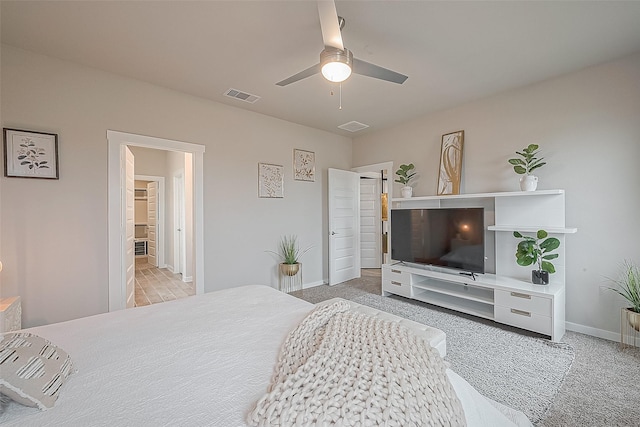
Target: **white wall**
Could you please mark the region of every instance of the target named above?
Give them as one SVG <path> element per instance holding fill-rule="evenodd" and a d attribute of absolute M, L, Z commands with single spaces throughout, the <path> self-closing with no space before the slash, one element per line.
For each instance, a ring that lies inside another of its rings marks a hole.
<path fill-rule="evenodd" d="M 413 195 L 434 195 L 436 191 L 441 135 L 458 130 L 465 130 L 462 193 L 518 191 L 518 177 L 506 162 L 515 152 L 531 143 L 539 144 L 548 164 L 539 170 L 539 189 L 565 188 L 567 226 L 578 227 L 578 234 L 568 236 L 566 250 L 567 320 L 574 329 L 615 339 L 615 335 L 606 331 L 619 331 L 621 299 L 602 287 L 609 286 L 606 277 L 615 277 L 622 261 L 626 258 L 640 263 L 640 229 L 637 225 L 640 208 L 640 169 L 637 164 L 640 157 L 640 53 L 622 60 L 601 65 L 537 84 L 506 92 L 493 97 L 410 121 L 399 126 L 356 138 L 353 144 L 354 166 L 393 160 L 395 167 L 402 163 L 413 162 L 421 176 Z"/>
<path fill-rule="evenodd" d="M 24 326 L 34 326 L 108 311 L 107 255 L 107 129 L 205 145 L 204 164 L 204 192 L 205 292 L 247 284 L 276 285 L 276 261 L 264 251 L 275 248 L 281 234 L 296 233 L 302 245 L 314 245 L 303 260 L 305 283 L 321 283 L 327 276 L 326 170 L 330 167 L 346 169 L 351 168 L 351 139 L 187 95 L 141 82 L 2 45 L 1 98 L 2 126 L 59 134 L 60 180 L 39 180 L 2 178 L 2 216 L 3 295 L 20 295 L 23 299 Z M 283 164 L 285 169 L 285 199 L 258 199 L 257 194 L 257 162 Z M 292 180 L 292 160 L 294 147 L 316 152 L 317 182 L 301 182 Z"/>

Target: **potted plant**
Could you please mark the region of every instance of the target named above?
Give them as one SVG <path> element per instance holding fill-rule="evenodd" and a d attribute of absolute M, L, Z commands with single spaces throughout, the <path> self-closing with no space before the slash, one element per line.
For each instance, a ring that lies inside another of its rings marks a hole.
<path fill-rule="evenodd" d="M 298 273 L 300 266 L 299 259 L 307 252 L 311 249 L 311 246 L 303 250 L 301 250 L 297 242 L 297 236 L 292 235 L 282 237 L 278 247 L 278 252 L 272 251 L 267 251 L 275 254 L 281 258 L 280 270 L 283 275 L 290 276 L 294 276 Z"/>
<path fill-rule="evenodd" d="M 396 175 L 399 177 L 394 181 L 403 185 L 401 192 L 403 198 L 410 198 L 412 195 L 412 188 L 410 184 L 411 179 L 417 174 L 413 171 L 415 167 L 412 162 L 411 164 L 402 164 L 396 172 Z"/>
<path fill-rule="evenodd" d="M 548 233 L 544 230 L 537 230 L 536 237 L 524 236 L 518 231 L 513 232 L 514 237 L 524 240 L 519 242 L 515 256 L 517 260 L 517 264 L 523 266 L 528 266 L 537 263 L 538 270 L 532 270 L 532 283 L 545 285 L 549 283 L 549 274 L 555 273 L 555 266 L 549 261 L 558 257 L 558 254 L 551 254 L 551 252 L 557 249 L 560 245 L 560 241 L 554 237 L 548 237 Z"/>
<path fill-rule="evenodd" d="M 522 158 L 513 158 L 508 160 L 517 174 L 524 175 L 520 180 L 520 187 L 522 191 L 534 191 L 537 187 L 538 177 L 530 173 L 543 166 L 547 163 L 543 162 L 543 158 L 537 158 L 539 146 L 535 144 L 530 144 L 521 151 L 516 151 L 517 156 L 518 154 Z"/>
<path fill-rule="evenodd" d="M 626 316 L 629 323 L 636 331 L 640 331 L 640 268 L 630 261 L 625 261 L 623 265 L 623 271 L 619 279 L 611 279 L 611 281 L 617 285 L 615 288 L 609 288 L 623 297 L 630 303 L 631 307 L 626 307 Z"/>

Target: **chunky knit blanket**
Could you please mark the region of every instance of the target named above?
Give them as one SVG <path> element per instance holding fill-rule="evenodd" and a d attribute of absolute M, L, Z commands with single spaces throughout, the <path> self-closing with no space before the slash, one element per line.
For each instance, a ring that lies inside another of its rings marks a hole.
<path fill-rule="evenodd" d="M 257 403 L 255 409 L 248 414 L 247 422 L 253 426 L 325 426 L 329 425 L 352 426 L 465 426 L 465 420 L 462 406 L 446 376 L 444 363 L 439 354 L 428 342 L 400 324 L 351 311 L 347 302 L 341 301 L 333 304 L 317 307 L 289 334 L 284 344 L 268 391 Z"/>

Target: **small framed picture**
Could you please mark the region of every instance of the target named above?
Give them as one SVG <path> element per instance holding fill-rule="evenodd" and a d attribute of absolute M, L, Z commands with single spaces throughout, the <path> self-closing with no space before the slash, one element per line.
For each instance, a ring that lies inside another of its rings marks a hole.
<path fill-rule="evenodd" d="M 298 149 L 294 149 L 294 179 L 300 181 L 315 181 L 315 153 L 313 152 Z"/>
<path fill-rule="evenodd" d="M 4 128 L 4 172 L 6 177 L 36 178 L 45 179 L 59 179 L 58 160 L 58 145 L 57 134 L 46 133 Z"/>
<path fill-rule="evenodd" d="M 262 163 L 258 163 L 258 196 L 261 198 L 284 198 L 284 166 Z"/>

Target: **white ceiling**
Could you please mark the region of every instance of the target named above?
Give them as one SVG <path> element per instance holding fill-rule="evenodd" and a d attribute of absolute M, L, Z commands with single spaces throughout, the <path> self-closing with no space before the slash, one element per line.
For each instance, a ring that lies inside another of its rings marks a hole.
<path fill-rule="evenodd" d="M 515 87 L 522 86 L 640 51 L 640 1 L 528 1 L 436 1 L 336 1 L 338 14 L 347 20 L 342 39 L 356 57 L 410 76 L 403 86 L 354 74 L 342 87 L 342 110 L 338 110 L 338 88 L 317 75 L 282 88 L 274 83 L 319 62 L 319 54 L 323 47 L 316 3 L 311 1 L 175 1 L 171 2 L 67 1 L 1 1 L 1 33 L 2 43 L 116 73 L 215 101 L 343 135 L 355 136 Z M 230 87 L 262 97 L 254 105 L 223 96 Z M 368 129 L 353 134 L 336 127 L 353 120 L 370 125 Z"/>

